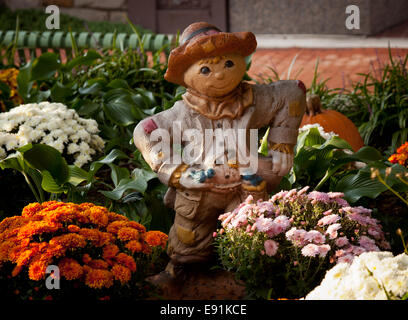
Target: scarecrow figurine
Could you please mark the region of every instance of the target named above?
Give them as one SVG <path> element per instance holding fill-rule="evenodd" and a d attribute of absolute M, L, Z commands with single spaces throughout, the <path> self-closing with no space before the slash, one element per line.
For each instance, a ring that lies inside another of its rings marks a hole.
<path fill-rule="evenodd" d="M 197 22 L 188 26 L 181 35 L 180 45 L 171 51 L 168 62 L 168 68 L 164 77 L 168 81 L 186 87 L 186 94 L 169 109 L 147 118 L 138 124 L 134 132 L 134 141 L 146 161 L 156 173 L 161 182 L 170 187 L 163 201 L 175 209 L 175 220 L 169 234 L 168 254 L 171 259 L 165 271 L 175 279 L 185 265 L 202 264 L 210 260 L 213 252 L 213 234 L 217 227 L 218 215 L 232 210 L 250 195 L 256 200 L 268 198 L 268 192 L 277 187 L 281 179 L 291 169 L 293 162 L 293 150 L 297 140 L 298 129 L 306 107 L 305 94 L 306 88 L 301 81 L 294 80 L 280 81 L 269 84 L 252 84 L 242 81 L 246 71 L 245 58 L 255 51 L 257 44 L 254 34 L 250 32 L 225 33 L 209 23 Z M 236 150 L 246 144 L 240 141 L 236 147 L 227 146 L 224 153 L 209 152 L 219 145 L 207 137 L 207 133 L 218 130 L 231 132 L 244 131 L 248 143 L 251 129 L 269 128 L 268 141 L 268 156 L 253 154 L 248 157 L 257 162 L 256 167 L 241 163 L 240 153 Z M 201 151 L 201 161 L 185 161 L 184 153 L 195 143 Z M 203 136 L 186 141 L 184 132 L 192 131 Z M 169 148 L 161 147 L 167 143 Z"/>

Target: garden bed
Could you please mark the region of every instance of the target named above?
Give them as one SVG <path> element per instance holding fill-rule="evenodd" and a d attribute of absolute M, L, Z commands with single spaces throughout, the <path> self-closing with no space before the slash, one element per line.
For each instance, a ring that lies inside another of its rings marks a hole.
<path fill-rule="evenodd" d="M 91 221 L 80 222 L 90 215 L 86 203 L 97 206 L 100 214 L 126 221 L 143 235 L 123 236 L 116 245 L 125 254 L 141 261 L 139 271 L 128 265 L 132 277 L 125 281 L 120 275 L 128 274 L 116 254 L 90 266 L 84 254 L 94 255 L 93 260 L 99 260 L 102 246 L 95 245 L 90 237 L 69 254 L 53 257 L 64 267 L 79 270 L 77 274 L 62 275 L 71 286 L 84 286 L 84 295 L 102 283 L 93 297 L 119 299 L 124 289 L 133 299 L 153 298 L 158 293 L 145 282 L 146 278 L 163 270 L 167 261 L 164 253 L 165 241 L 157 243 L 144 235 L 155 230 L 165 237 L 173 223 L 174 211 L 164 206 L 163 199 L 167 189 L 157 178 L 134 145 L 132 135 L 134 127 L 144 118 L 169 108 L 180 99 L 185 89 L 165 81 L 163 77 L 167 66 L 162 50 L 147 54 L 142 46 L 135 51 L 118 49 L 78 51 L 76 57 L 63 64 L 57 54 L 48 52 L 20 67 L 2 65 L 0 71 L 1 108 L 0 117 L 0 187 L 2 194 L 0 234 L 0 276 L 14 299 L 50 299 L 38 282 L 43 277 L 30 276 L 30 252 L 26 252 L 27 260 L 16 252 L 11 255 L 5 244 L 8 235 L 22 246 L 25 239 L 30 239 L 30 250 L 37 250 L 42 242 L 53 245 L 52 239 L 69 233 L 70 229 L 95 229 L 107 233 L 108 223 L 100 225 Z M 367 74 L 362 82 L 355 83 L 349 91 L 328 89 L 325 80 L 318 80 L 317 65 L 314 80 L 308 86 L 308 96 L 318 95 L 323 108 L 338 111 L 353 121 L 365 145 L 353 150 L 351 142 L 341 139 L 335 128 L 310 125 L 300 130 L 296 147 L 293 169 L 264 203 L 256 203 L 249 199 L 235 210 L 222 216 L 215 242 L 217 257 L 212 267 L 219 268 L 208 273 L 190 273 L 188 285 L 183 289 L 171 287 L 161 294 L 168 298 L 242 299 L 303 298 L 322 282 L 327 272 L 339 262 L 352 263 L 352 257 L 373 251 L 388 251 L 395 256 L 408 252 L 404 240 L 408 232 L 407 206 L 408 176 L 408 155 L 406 122 L 408 117 L 408 93 L 407 57 L 401 61 L 392 60 L 377 74 Z M 28 223 L 29 209 L 37 206 L 58 205 L 68 204 L 78 215 L 69 222 L 54 221 L 46 213 L 37 219 L 61 224 L 42 236 L 40 231 L 24 238 L 21 228 Z M 92 282 L 100 272 L 92 278 L 87 268 L 106 271 L 104 282 Z M 129 241 L 138 240 L 144 247 L 143 257 L 136 247 L 127 246 Z M 14 227 L 20 238 L 3 232 L 12 225 L 11 221 L 19 221 Z M 281 226 L 279 233 L 262 228 L 262 223 Z M 232 220 L 240 214 L 242 219 L 234 225 L 220 224 L 227 219 Z M 348 244 L 349 255 L 341 253 L 346 244 L 337 243 L 338 237 Z M 158 256 L 151 257 L 149 248 L 161 248 Z M 400 292 L 393 292 L 388 298 L 407 298 Z M 297 242 L 300 233 L 309 237 L 301 244 Z M 392 257 L 368 256 L 375 261 Z M 334 215 L 332 222 L 325 223 L 324 217 Z M 298 270 L 302 266 L 310 267 L 305 274 Z M 32 115 L 41 116 L 41 121 L 35 122 Z M 352 220 L 349 216 L 357 216 L 363 220 Z M 124 285 L 131 280 L 138 284 Z"/>

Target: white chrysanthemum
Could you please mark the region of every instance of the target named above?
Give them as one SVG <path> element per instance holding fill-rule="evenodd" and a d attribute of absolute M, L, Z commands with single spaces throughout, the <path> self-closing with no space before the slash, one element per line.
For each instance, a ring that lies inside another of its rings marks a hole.
<path fill-rule="evenodd" d="M 317 128 L 320 134 L 325 140 L 329 140 L 330 139 L 334 136 L 338 136 L 336 133 L 332 132 L 325 132 L 324 128 L 317 123 L 313 124 L 308 124 L 303 126 L 299 128 L 299 133 L 309 130 L 311 128 Z"/>
<path fill-rule="evenodd" d="M 30 143 L 41 143 L 49 145 L 55 148 L 61 152 L 65 152 L 74 156 L 75 164 L 80 166 L 92 160 L 90 156 L 103 149 L 104 145 L 104 141 L 97 135 L 99 131 L 95 120 L 80 118 L 75 110 L 69 109 L 64 105 L 60 103 L 41 102 L 37 104 L 29 104 L 21 105 L 12 109 L 8 112 L 0 113 L 0 159 L 5 158 L 18 148 Z"/>
<path fill-rule="evenodd" d="M 306 296 L 306 300 L 336 300 L 340 299 L 353 300 L 371 300 L 388 299 L 387 295 L 392 298 L 400 298 L 408 292 L 408 255 L 403 253 L 395 257 L 391 252 L 367 252 L 355 257 L 351 265 L 346 263 L 342 263 L 338 264 L 327 272 L 321 284 L 312 291 Z"/>

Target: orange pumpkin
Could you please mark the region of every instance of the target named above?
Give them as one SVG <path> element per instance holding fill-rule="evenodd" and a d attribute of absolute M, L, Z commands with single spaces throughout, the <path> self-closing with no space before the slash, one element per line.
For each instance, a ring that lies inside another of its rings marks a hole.
<path fill-rule="evenodd" d="M 318 123 L 327 132 L 334 132 L 341 138 L 347 141 L 355 152 L 365 145 L 361 137 L 357 128 L 351 120 L 341 113 L 337 111 L 323 109 L 319 95 L 312 95 L 307 98 L 307 107 L 300 126 Z"/>

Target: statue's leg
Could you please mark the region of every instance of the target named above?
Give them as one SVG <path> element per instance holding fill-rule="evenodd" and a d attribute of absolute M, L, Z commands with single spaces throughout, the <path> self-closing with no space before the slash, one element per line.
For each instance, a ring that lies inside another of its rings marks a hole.
<path fill-rule="evenodd" d="M 181 266 L 192 264 L 203 263 L 211 260 L 213 253 L 213 232 L 217 229 L 218 217 L 224 210 L 233 197 L 232 195 L 220 194 L 212 192 L 192 191 L 179 191 L 178 189 L 175 201 L 175 220 L 169 234 L 168 254 L 171 260 L 166 270 L 174 276 L 177 276 L 175 270 Z"/>

